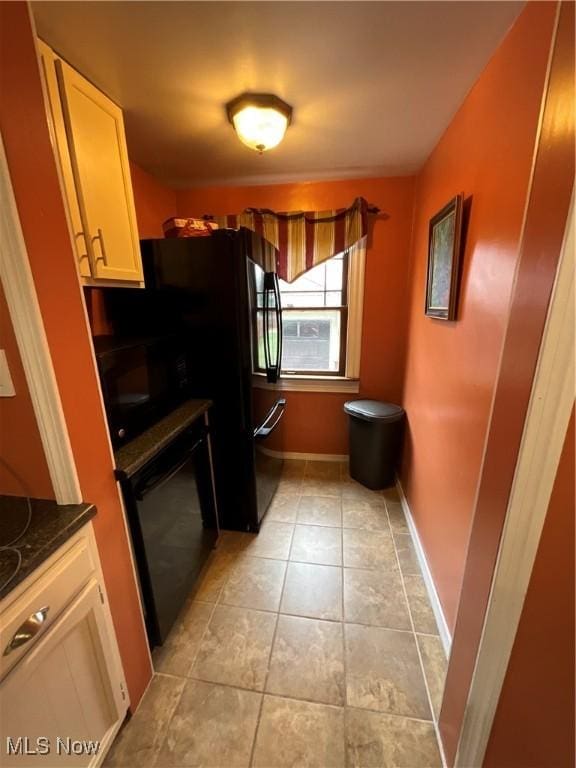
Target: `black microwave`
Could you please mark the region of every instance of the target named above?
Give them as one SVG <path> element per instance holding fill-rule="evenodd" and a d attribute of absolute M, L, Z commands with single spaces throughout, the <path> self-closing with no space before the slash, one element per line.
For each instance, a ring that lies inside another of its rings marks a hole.
<path fill-rule="evenodd" d="M 176 335 L 141 339 L 123 339 L 112 336 L 98 336 L 94 338 L 95 352 L 109 429 L 113 446 L 118 447 L 136 436 L 168 413 L 190 396 L 189 367 L 183 339 Z"/>

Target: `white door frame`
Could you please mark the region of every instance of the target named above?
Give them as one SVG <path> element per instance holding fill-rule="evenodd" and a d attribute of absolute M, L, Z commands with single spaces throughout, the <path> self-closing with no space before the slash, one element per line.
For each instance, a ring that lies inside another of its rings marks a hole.
<path fill-rule="evenodd" d="M 52 361 L 18 213 L 2 138 L 0 133 L 0 275 L 40 434 L 56 500 L 60 504 L 81 503 L 81 491 Z"/>
<path fill-rule="evenodd" d="M 575 332 L 574 287 L 575 249 L 574 193 L 573 192 L 560 258 L 544 331 L 517 463 L 482 633 L 466 707 L 455 763 L 456 768 L 475 768 L 482 765 L 529 584 L 575 397 Z"/>

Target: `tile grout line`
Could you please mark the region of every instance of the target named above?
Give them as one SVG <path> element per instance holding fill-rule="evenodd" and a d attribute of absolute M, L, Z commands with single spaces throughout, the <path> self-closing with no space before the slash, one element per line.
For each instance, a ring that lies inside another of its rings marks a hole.
<path fill-rule="evenodd" d="M 379 571 L 382 567 L 381 565 L 370 567 L 354 565 L 337 565 L 333 563 L 320 562 L 307 560 L 298 560 L 244 553 L 244 557 L 260 560 L 271 560 L 276 562 L 291 563 L 298 563 L 310 565 L 317 565 L 331 567 L 345 567 L 351 570 L 370 571 Z M 345 528 L 346 531 L 352 530 L 356 531 L 360 530 L 372 533 L 386 532 L 379 529 L 375 531 L 368 529 L 357 529 Z M 331 527 L 327 526 L 317 526 L 331 530 L 335 530 L 336 526 Z M 424 632 L 418 634 L 426 634 L 439 636 L 438 633 Z M 211 602 L 211 601 L 199 598 L 197 602 Z M 405 574 L 408 575 L 421 575 L 419 574 Z"/>
<path fill-rule="evenodd" d="M 187 674 L 184 678 L 185 682 L 173 708 L 171 714 L 166 723 L 163 737 L 160 742 L 154 758 L 153 764 L 155 765 L 165 743 L 168 735 L 171 724 L 181 700 L 188 680 L 191 679 Z M 202 641 L 203 641 L 217 606 L 216 602 L 212 605 L 212 609 L 204 630 L 200 639 L 196 652 L 188 669 L 189 673 L 191 671 L 199 652 Z M 154 662 L 153 665 L 153 675 L 162 674 L 166 674 L 157 672 L 154 668 Z"/>
<path fill-rule="evenodd" d="M 346 628 L 347 622 L 344 623 L 344 641 L 345 645 L 344 650 L 345 677 L 346 695 L 344 715 L 345 727 L 345 764 L 346 768 L 351 768 L 351 760 L 348 753 L 348 713 L 350 709 L 359 709 L 350 706 L 348 702 L 348 679 L 347 656 L 347 633 Z M 384 510 L 386 515 L 387 531 L 393 539 L 390 522 L 386 506 L 384 500 Z M 344 521 L 342 518 L 342 529 L 343 565 L 344 563 Z M 380 566 L 373 569 L 360 569 L 363 570 L 368 570 L 380 573 L 386 570 Z M 343 569 L 343 601 L 344 599 L 344 567 Z M 360 708 L 360 711 L 372 711 L 363 709 L 365 708 Z M 373 627 L 376 625 L 370 624 L 365 626 Z M 362 529 L 350 529 L 353 530 L 364 530 Z M 396 716 L 402 717 L 400 714 Z"/>
<path fill-rule="evenodd" d="M 411 721 L 429 725 L 433 722 L 427 719 L 419 718 L 409 715 L 386 712 L 376 709 L 360 707 L 356 707 L 348 705 L 339 705 L 311 699 L 273 692 L 261 691 L 251 688 L 246 688 L 228 683 L 220 682 L 216 683 L 202 678 L 184 677 L 163 672 L 162 673 L 156 673 L 160 676 L 167 677 L 179 680 L 201 682 L 216 686 L 228 688 L 234 690 L 293 701 L 316 705 L 322 707 L 328 707 L 334 709 L 345 709 L 345 708 L 359 712 L 370 712 L 388 717 Z"/>
<path fill-rule="evenodd" d="M 342 557 L 341 580 L 342 589 L 341 593 L 342 613 L 342 640 L 343 662 L 344 684 L 344 701 L 343 724 L 344 765 L 347 768 L 350 762 L 348 756 L 348 712 L 349 708 L 348 701 L 348 685 L 347 650 L 346 616 L 345 607 L 345 576 L 344 553 L 344 532 L 343 503 L 341 498 L 340 503 L 342 527 L 341 528 L 341 545 Z"/>
<path fill-rule="evenodd" d="M 371 627 L 377 629 L 383 629 L 396 632 L 402 634 L 414 634 L 412 629 L 407 629 L 387 624 L 378 624 L 366 622 L 365 620 L 350 620 L 339 618 L 332 618 L 325 616 L 321 616 L 309 613 L 297 613 L 281 609 L 278 611 L 267 608 L 256 607 L 242 604 L 220 602 L 216 606 L 226 608 L 235 608 L 248 611 L 273 615 L 277 613 L 284 616 L 320 621 L 324 621 L 330 623 L 341 623 L 350 624 L 362 627 Z M 316 566 L 322 568 L 332 568 L 342 572 L 346 570 L 360 570 L 352 568 L 343 568 L 342 566 L 326 565 L 314 563 L 303 563 L 296 561 L 279 561 L 289 565 L 293 564 L 298 565 L 307 565 Z M 439 639 L 439 636 L 430 633 L 416 632 L 417 637 L 427 637 Z M 392 570 L 378 571 L 374 569 L 366 572 L 373 573 L 395 574 L 398 572 Z M 195 601 L 195 603 L 202 603 L 206 605 L 215 605 L 206 601 Z M 172 674 L 170 673 L 161 672 L 165 674 Z"/>
<path fill-rule="evenodd" d="M 276 613 L 276 620 L 272 637 L 268 658 L 266 672 L 263 683 L 263 689 L 261 693 L 261 699 L 255 726 L 248 765 L 252 768 L 254 765 L 256 747 L 261 721 L 262 714 L 272 659 L 277 633 L 280 615 L 280 608 L 284 592 L 292 548 L 295 530 L 295 526 L 293 526 L 288 551 L 288 558 L 286 562 L 278 604 L 278 609 Z M 299 494 L 298 506 L 301 496 Z"/>
<path fill-rule="evenodd" d="M 280 557 L 274 557 L 267 555 L 258 554 L 247 552 L 233 552 L 229 554 L 244 554 L 246 557 L 263 560 L 273 560 L 283 562 L 298 562 L 321 565 L 326 565 L 336 567 L 343 567 L 338 564 L 330 563 L 319 563 L 314 561 L 296 560 Z M 349 531 L 363 531 L 367 533 L 387 533 L 382 529 L 354 528 L 346 527 L 342 530 Z M 358 570 L 378 570 L 381 566 L 379 565 L 374 567 L 351 565 L 346 565 L 347 568 Z M 323 526 L 304 524 L 296 524 L 302 527 L 315 527 L 330 530 L 335 530 L 340 528 L 340 526 Z M 197 598 L 201 602 L 211 602 L 205 599 Z M 405 574 L 408 575 L 421 575 L 419 574 Z M 292 525 L 289 522 L 285 525 Z"/>
<path fill-rule="evenodd" d="M 411 605 L 409 601 L 404 579 L 404 574 L 399 557 L 394 536 L 392 535 L 394 550 L 399 570 L 404 597 L 407 603 L 412 632 L 415 643 L 421 671 L 428 700 L 436 740 L 439 754 L 443 765 L 445 765 L 445 759 L 436 716 L 424 665 L 413 618 Z M 385 499 L 385 507 L 389 525 L 392 534 L 392 528 L 388 511 L 388 506 Z"/>
<path fill-rule="evenodd" d="M 277 611 L 270 609 L 239 604 L 225 603 L 217 603 L 218 607 L 227 608 L 237 608 L 243 610 L 273 615 L 277 613 L 283 616 L 328 622 L 333 624 L 340 623 L 350 624 L 362 627 L 372 627 L 378 629 L 384 629 L 403 634 L 413 634 L 412 629 L 405 629 L 385 624 L 381 624 L 367 623 L 366 621 L 354 620 L 349 621 L 344 618 L 332 618 L 304 613 L 295 613 L 281 609 Z M 342 582 L 343 580 L 343 572 L 347 569 L 341 566 L 327 565 L 312 563 L 303 563 L 296 561 L 277 561 L 286 563 L 288 566 L 292 564 L 317 566 L 323 568 L 332 568 L 342 572 Z M 438 635 L 428 633 L 416 632 L 417 636 L 421 636 L 434 638 L 438 638 Z M 207 601 L 193 601 L 196 603 L 202 603 L 208 605 L 216 605 Z M 395 574 L 397 571 L 383 571 L 383 573 Z M 173 674 L 162 671 L 161 674 Z M 348 570 L 360 570 L 358 569 L 348 568 Z M 377 571 L 369 570 L 370 574 Z"/>
<path fill-rule="evenodd" d="M 214 602 L 211 612 L 203 632 L 197 645 L 196 651 L 193 655 L 192 660 L 188 669 L 188 673 L 191 671 L 196 661 L 200 651 L 201 646 L 210 627 L 211 622 L 214 616 L 216 609 L 218 605 L 217 602 Z"/>

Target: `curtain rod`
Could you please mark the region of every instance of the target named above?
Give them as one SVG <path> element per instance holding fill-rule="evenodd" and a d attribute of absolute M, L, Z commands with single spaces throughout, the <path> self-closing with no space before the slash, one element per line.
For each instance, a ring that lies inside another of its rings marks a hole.
<path fill-rule="evenodd" d="M 271 215 L 287 220 L 296 219 L 302 216 L 308 221 L 327 222 L 336 220 L 345 215 L 349 209 L 344 209 L 343 211 L 332 216 L 318 219 L 307 219 L 306 212 L 286 213 L 279 213 L 269 209 L 252 208 L 250 207 L 244 210 L 245 213 L 253 213 L 262 215 L 266 214 Z M 368 206 L 366 208 L 366 213 L 373 215 L 377 215 L 381 213 L 381 209 L 376 206 Z M 215 218 L 213 214 L 203 214 L 201 219 L 209 221 Z"/>

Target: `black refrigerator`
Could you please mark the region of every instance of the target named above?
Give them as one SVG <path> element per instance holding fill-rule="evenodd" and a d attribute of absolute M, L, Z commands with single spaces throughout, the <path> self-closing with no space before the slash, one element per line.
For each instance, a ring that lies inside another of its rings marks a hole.
<path fill-rule="evenodd" d="M 279 482 L 282 465 L 276 440 L 276 452 L 266 448 L 271 436 L 281 434 L 286 400 L 256 385 L 265 382 L 275 383 L 280 375 L 282 348 L 282 325 L 280 296 L 277 275 L 264 270 L 263 265 L 275 263 L 276 249 L 251 230 L 216 230 L 209 237 L 142 240 L 141 244 L 145 289 L 106 289 L 105 294 L 107 313 L 117 335 L 178 333 L 184 340 L 187 359 L 189 396 L 210 398 L 215 403 L 211 412 L 216 490 L 221 528 L 257 532 Z"/>

